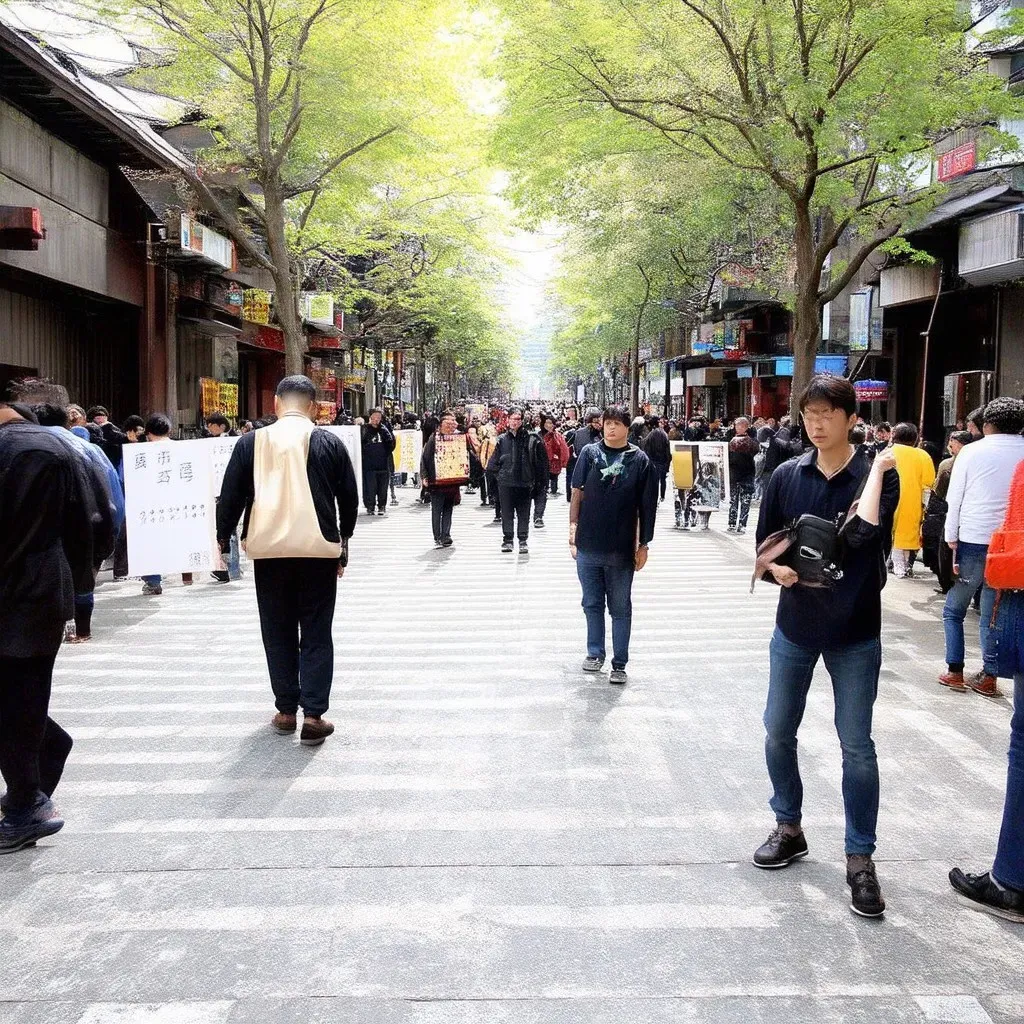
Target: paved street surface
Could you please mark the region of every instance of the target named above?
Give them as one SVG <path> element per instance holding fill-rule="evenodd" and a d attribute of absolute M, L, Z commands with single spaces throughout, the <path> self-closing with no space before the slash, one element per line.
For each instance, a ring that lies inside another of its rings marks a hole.
<path fill-rule="evenodd" d="M 749 858 L 771 827 L 760 725 L 775 594 L 767 585 L 747 595 L 753 538 L 676 533 L 663 513 L 647 570 L 637 578 L 631 683 L 625 690 L 580 673 L 584 631 L 574 567 L 566 552 L 566 503 L 554 502 L 528 557 L 499 554 L 500 531 L 470 495 L 455 513 L 453 550 L 434 551 L 428 515 L 407 490 L 387 520 L 361 517 L 335 623 L 338 665 L 331 716 L 339 730 L 323 748 L 310 750 L 268 729 L 272 709 L 251 584 L 166 583 L 164 597 L 143 599 L 135 582 L 100 588 L 92 644 L 61 651 L 52 707 L 77 742 L 57 801 L 69 824 L 35 850 L 0 860 L 0 1024 L 255 1024 L 259 1022 L 374 1024 L 665 1024 L 678 1021 L 1006 1024 L 1024 1019 L 1024 930 L 958 906 L 945 878 L 951 864 L 987 869 L 994 851 L 1004 786 L 1010 705 L 946 692 L 934 682 L 943 656 L 937 601 L 927 580 L 891 583 L 876 731 L 883 781 L 878 864 L 890 912 L 874 923 L 851 915 L 844 879 L 839 751 L 826 675 L 816 677 L 801 738 L 810 858 L 783 872 L 760 872 Z"/>

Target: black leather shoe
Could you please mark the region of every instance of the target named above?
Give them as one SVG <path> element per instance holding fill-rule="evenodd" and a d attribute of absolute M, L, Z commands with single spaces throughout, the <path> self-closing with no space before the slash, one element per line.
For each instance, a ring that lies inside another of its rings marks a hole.
<path fill-rule="evenodd" d="M 996 884 L 988 872 L 981 874 L 969 874 L 955 867 L 949 874 L 949 881 L 958 894 L 966 900 L 971 907 L 1016 923 L 1024 923 L 1024 891 L 1002 887 Z"/>
<path fill-rule="evenodd" d="M 873 863 L 869 862 L 867 867 L 862 869 L 851 875 L 848 870 L 847 875 L 847 881 L 851 889 L 851 910 L 860 916 L 871 918 L 881 916 L 885 910 L 885 904 L 876 875 Z"/>
<path fill-rule="evenodd" d="M 759 868 L 768 869 L 782 868 L 807 855 L 808 851 L 806 839 L 802 832 L 794 836 L 787 834 L 780 828 L 776 828 L 769 836 L 763 845 L 756 850 L 753 856 L 753 864 Z"/>

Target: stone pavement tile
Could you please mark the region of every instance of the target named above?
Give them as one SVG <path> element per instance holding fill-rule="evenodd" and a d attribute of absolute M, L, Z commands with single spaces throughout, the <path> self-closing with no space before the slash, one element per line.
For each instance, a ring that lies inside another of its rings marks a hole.
<path fill-rule="evenodd" d="M 80 1004 L 72 1002 L 44 1001 L 36 1002 L 7 1002 L 0 995 L 0 1024 L 77 1024 L 81 1016 L 82 1008 Z"/>
<path fill-rule="evenodd" d="M 1018 991 L 1013 993 L 1003 993 L 982 997 L 981 1001 L 992 1020 L 994 1024 L 1020 1024 L 1024 1019 L 1024 986 L 1020 986 Z"/>

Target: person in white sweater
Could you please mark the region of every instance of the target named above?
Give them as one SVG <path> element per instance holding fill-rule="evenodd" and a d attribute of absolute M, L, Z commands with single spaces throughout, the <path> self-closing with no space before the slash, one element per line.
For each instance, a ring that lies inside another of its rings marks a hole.
<path fill-rule="evenodd" d="M 987 405 L 983 417 L 983 436 L 960 451 L 953 466 L 947 495 L 948 509 L 945 526 L 945 539 L 953 553 L 955 584 L 947 595 L 943 613 L 947 669 L 938 681 L 953 690 L 962 692 L 969 688 L 985 696 L 1001 696 L 996 684 L 994 652 L 986 649 L 987 625 L 995 595 L 984 583 L 986 557 L 992 534 L 1001 525 L 1006 513 L 1011 482 L 1017 466 L 1024 458 L 1024 400 L 998 397 Z M 983 670 L 966 681 L 963 674 L 965 658 L 964 619 L 975 594 L 983 587 L 981 632 Z"/>

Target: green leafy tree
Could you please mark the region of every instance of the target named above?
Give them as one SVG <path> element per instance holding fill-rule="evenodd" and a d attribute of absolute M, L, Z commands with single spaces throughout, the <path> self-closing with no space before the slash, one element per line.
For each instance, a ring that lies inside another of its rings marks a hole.
<path fill-rule="evenodd" d="M 648 147 L 686 161 L 699 160 L 727 175 L 739 174 L 773 204 L 786 242 L 774 263 L 790 262 L 795 354 L 794 396 L 809 379 L 820 340 L 822 306 L 838 296 L 876 248 L 911 225 L 939 193 L 928 177 L 932 142 L 952 129 L 989 124 L 1018 105 L 986 71 L 983 60 L 966 55 L 957 0 L 640 0 L 626 5 L 615 0 L 580 0 L 568 6 L 551 0 L 506 0 L 503 6 L 509 28 L 501 68 L 511 83 L 508 102 L 513 120 L 532 113 L 564 127 L 565 137 L 584 146 L 593 142 L 581 137 L 582 111 L 593 107 L 642 128 Z M 842 240 L 851 252 L 843 265 L 825 274 L 826 261 Z"/>
<path fill-rule="evenodd" d="M 467 28 L 467 11 L 458 0 L 406 0 L 401 4 L 344 0 L 97 0 L 104 8 L 118 10 L 127 25 L 168 54 L 167 66 L 147 72 L 148 79 L 171 93 L 194 102 L 214 129 L 219 145 L 203 154 L 204 170 L 185 174 L 205 206 L 214 210 L 248 260 L 271 273 L 275 286 L 275 314 L 285 334 L 287 372 L 301 371 L 304 345 L 299 299 L 311 250 L 338 255 L 358 229 L 358 217 L 369 196 L 417 178 L 430 179 L 449 166 L 452 149 L 465 151 L 480 125 L 480 114 L 471 108 L 469 83 L 480 60 L 481 40 Z M 215 186 L 219 174 L 229 174 L 247 193 L 249 205 L 240 210 Z"/>

